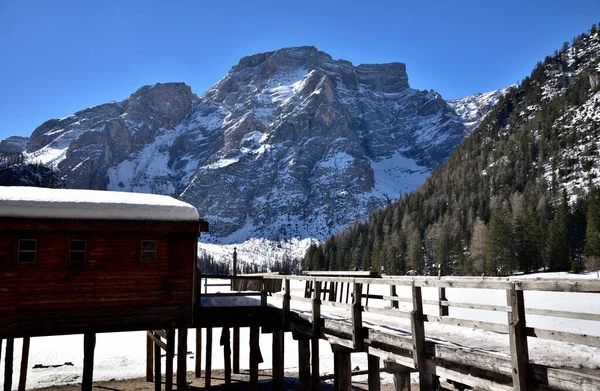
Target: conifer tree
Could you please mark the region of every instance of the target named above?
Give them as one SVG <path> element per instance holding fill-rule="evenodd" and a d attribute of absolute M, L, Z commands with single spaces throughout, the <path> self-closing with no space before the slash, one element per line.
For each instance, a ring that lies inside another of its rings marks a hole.
<path fill-rule="evenodd" d="M 569 270 L 571 266 L 570 255 L 570 247 L 568 225 L 568 205 L 566 191 L 563 190 L 560 204 L 553 218 L 548 227 L 546 243 L 546 249 L 548 256 L 548 266 L 551 271 L 564 271 Z"/>
<path fill-rule="evenodd" d="M 594 186 L 590 192 L 587 208 L 586 221 L 585 244 L 584 257 L 585 267 L 589 270 L 596 270 L 600 269 L 600 203 L 598 191 Z"/>

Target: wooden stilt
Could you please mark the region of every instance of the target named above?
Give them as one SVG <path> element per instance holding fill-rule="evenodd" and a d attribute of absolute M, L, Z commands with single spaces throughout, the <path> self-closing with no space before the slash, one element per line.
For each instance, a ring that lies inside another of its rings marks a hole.
<path fill-rule="evenodd" d="M 339 361 L 339 356 L 335 354 L 334 355 L 334 390 L 339 390 L 340 384 L 340 380 Z"/>
<path fill-rule="evenodd" d="M 228 327 L 222 328 L 222 333 L 220 343 L 223 347 L 224 361 L 224 370 L 225 384 L 227 389 L 230 389 L 231 383 L 231 358 L 230 335 L 230 331 Z"/>
<path fill-rule="evenodd" d="M 206 360 L 205 369 L 205 388 L 210 390 L 211 382 L 211 375 L 212 367 L 211 369 L 212 361 L 212 328 L 206 328 L 206 357 L 205 362 Z"/>
<path fill-rule="evenodd" d="M 178 338 L 177 367 L 177 391 L 187 390 L 187 342 L 188 330 L 186 326 L 178 328 Z"/>
<path fill-rule="evenodd" d="M 161 386 L 162 388 L 161 381 L 161 347 L 157 344 L 155 342 L 154 347 L 154 372 L 155 370 L 154 377 L 155 391 L 161 391 Z M 157 334 L 153 334 L 156 338 L 160 338 Z"/>
<path fill-rule="evenodd" d="M 333 354 L 338 356 L 339 378 L 339 386 L 338 390 L 343 391 L 350 391 L 352 382 L 351 379 L 351 365 L 350 352 L 346 351 L 338 351 Z"/>
<path fill-rule="evenodd" d="M 310 355 L 310 341 L 307 339 L 299 339 L 298 342 L 299 373 L 299 382 L 298 391 L 307 391 L 311 390 Z"/>
<path fill-rule="evenodd" d="M 173 362 L 174 356 L 175 334 L 175 329 L 170 327 L 167 331 L 167 350 L 166 354 L 165 377 L 165 391 L 173 391 Z"/>
<path fill-rule="evenodd" d="M 393 374 L 393 382 L 395 391 L 411 391 L 410 368 L 405 367 L 393 362 L 385 361 L 384 366 L 387 372 Z"/>
<path fill-rule="evenodd" d="M 2 351 L 3 340 L 1 337 L 0 339 L 0 361 L 1 363 Z"/>
<path fill-rule="evenodd" d="M 200 328 L 196 328 L 196 338 L 195 361 L 195 375 L 196 379 L 201 377 L 201 373 L 202 351 L 202 329 Z"/>
<path fill-rule="evenodd" d="M 153 381 L 153 342 L 149 335 L 148 337 L 147 335 L 147 347 L 146 368 L 146 379 L 149 383 Z"/>
<path fill-rule="evenodd" d="M 380 380 L 380 361 L 379 357 L 368 354 L 368 387 L 369 391 L 379 391 L 381 387 Z"/>
<path fill-rule="evenodd" d="M 313 337 L 311 340 L 311 349 L 312 347 L 311 357 L 312 388 L 316 390 L 319 389 L 320 381 L 319 351 L 319 340 L 321 332 L 321 302 L 320 298 L 321 290 L 321 281 L 315 281 L 315 287 L 312 302 L 312 326 Z M 332 298 L 332 294 L 334 287 L 333 282 L 330 286 L 330 292 L 329 297 Z"/>
<path fill-rule="evenodd" d="M 13 366 L 14 350 L 14 338 L 7 338 L 6 343 L 5 363 L 4 378 L 4 391 L 11 391 L 12 389 Z"/>
<path fill-rule="evenodd" d="M 30 337 L 23 337 L 22 355 L 21 357 L 20 376 L 18 388 L 18 391 L 25 391 L 26 387 L 27 372 L 28 366 L 28 362 L 30 343 Z"/>
<path fill-rule="evenodd" d="M 240 373 L 240 367 L 239 363 L 240 355 L 240 331 L 239 327 L 234 327 L 233 330 L 233 362 L 232 371 L 237 374 Z"/>
<path fill-rule="evenodd" d="M 259 327 L 251 327 L 250 330 L 250 379 L 249 390 L 253 391 L 258 390 L 258 365 L 261 360 L 259 346 L 259 339 L 260 331 Z"/>
<path fill-rule="evenodd" d="M 82 391 L 92 391 L 93 377 L 94 355 L 95 348 L 96 342 L 96 334 L 93 332 L 89 332 L 84 334 L 84 360 L 83 367 L 82 386 L 81 384 Z"/>
<path fill-rule="evenodd" d="M 284 384 L 284 334 L 283 330 L 275 330 L 273 333 L 273 338 L 272 347 L 273 351 L 272 356 L 273 370 L 272 368 L 273 376 L 273 390 L 283 390 Z"/>

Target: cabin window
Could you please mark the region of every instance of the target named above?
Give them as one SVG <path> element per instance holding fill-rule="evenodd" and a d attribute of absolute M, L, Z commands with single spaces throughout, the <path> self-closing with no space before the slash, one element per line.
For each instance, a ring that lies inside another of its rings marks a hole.
<path fill-rule="evenodd" d="M 86 259 L 87 240 L 70 240 L 69 249 L 69 262 L 77 264 L 85 263 Z"/>
<path fill-rule="evenodd" d="M 143 240 L 141 243 L 141 261 L 145 263 L 151 262 L 155 262 L 157 258 L 157 242 L 153 240 Z"/>
<path fill-rule="evenodd" d="M 18 257 L 17 259 L 18 263 L 35 263 L 36 259 L 37 240 L 33 239 L 20 239 L 18 247 Z"/>

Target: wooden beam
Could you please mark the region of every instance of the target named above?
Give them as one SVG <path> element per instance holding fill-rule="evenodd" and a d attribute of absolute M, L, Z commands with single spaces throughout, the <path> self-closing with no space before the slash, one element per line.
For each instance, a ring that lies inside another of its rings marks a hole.
<path fill-rule="evenodd" d="M 152 338 L 148 335 L 147 336 L 147 344 L 146 349 L 147 347 L 146 364 L 146 381 L 151 382 L 153 381 L 153 342 Z"/>
<path fill-rule="evenodd" d="M 187 390 L 187 344 L 188 330 L 187 326 L 183 326 L 178 329 L 178 341 L 177 348 L 178 346 L 177 358 L 177 391 L 183 391 Z"/>
<path fill-rule="evenodd" d="M 26 387 L 27 371 L 28 367 L 28 363 L 30 344 L 30 337 L 23 337 L 22 355 L 21 357 L 20 376 L 18 388 L 18 391 L 25 391 Z"/>
<path fill-rule="evenodd" d="M 161 347 L 156 342 L 154 345 L 154 387 L 155 391 L 161 391 L 161 386 L 162 388 L 161 381 Z M 152 335 L 154 341 L 159 339 L 159 336 Z"/>
<path fill-rule="evenodd" d="M 315 390 L 319 389 L 320 382 L 319 347 L 319 342 L 321 331 L 321 308 L 320 306 L 321 302 L 320 298 L 321 292 L 321 282 L 316 281 L 314 287 L 312 307 L 312 327 L 313 337 L 311 340 L 311 360 L 312 388 Z"/>
<path fill-rule="evenodd" d="M 165 391 L 173 391 L 173 365 L 175 345 L 175 329 L 170 327 L 167 331 L 167 349 L 166 354 L 165 377 Z"/>
<path fill-rule="evenodd" d="M 206 328 L 206 356 L 205 363 L 205 388 L 209 390 L 211 386 L 212 356 L 212 328 Z"/>
<path fill-rule="evenodd" d="M 195 361 L 195 378 L 199 378 L 201 377 L 202 351 L 202 329 L 198 327 L 196 328 Z"/>
<path fill-rule="evenodd" d="M 233 330 L 233 359 L 232 372 L 238 374 L 240 373 L 240 331 L 239 327 L 234 327 Z"/>
<path fill-rule="evenodd" d="M 298 391 L 310 391 L 311 389 L 310 359 L 310 344 L 308 339 L 299 339 L 298 342 L 299 380 Z"/>
<path fill-rule="evenodd" d="M 380 376 L 380 361 L 379 357 L 368 354 L 368 391 L 379 391 L 381 387 Z"/>
<path fill-rule="evenodd" d="M 354 291 L 352 305 L 352 320 L 353 332 L 352 339 L 354 349 L 361 350 L 363 342 L 362 329 L 362 284 L 354 283 Z"/>
<path fill-rule="evenodd" d="M 83 370 L 82 383 L 81 385 L 82 391 L 92 391 L 93 377 L 94 355 L 95 348 L 96 342 L 96 334 L 93 332 L 89 332 L 84 334 L 84 355 Z"/>
<path fill-rule="evenodd" d="M 433 389 L 432 374 L 428 374 L 425 365 L 425 333 L 424 326 L 423 307 L 421 287 L 417 286 L 413 283 L 412 287 L 413 309 L 411 313 L 411 326 L 413 342 L 413 354 L 414 366 L 419 372 L 419 379 L 420 389 L 425 390 L 429 390 Z"/>
<path fill-rule="evenodd" d="M 225 385 L 228 390 L 231 386 L 231 358 L 230 335 L 230 331 L 228 327 L 222 327 L 222 333 L 220 341 L 221 346 L 223 346 L 224 364 L 224 369 Z"/>
<path fill-rule="evenodd" d="M 165 352 L 167 349 L 167 345 L 161 340 L 159 335 L 152 331 L 147 331 L 147 335 L 154 343 L 156 345 L 160 348 L 158 349 L 163 349 Z"/>
<path fill-rule="evenodd" d="M 273 390 L 284 390 L 284 334 L 283 330 L 275 330 L 273 334 L 272 350 L 273 349 L 272 355 L 273 359 L 272 360 L 273 366 L 272 370 L 273 376 Z"/>
<path fill-rule="evenodd" d="M 250 363 L 249 390 L 255 391 L 258 390 L 258 367 L 261 360 L 259 347 L 259 343 L 260 331 L 259 327 L 250 327 Z"/>
<path fill-rule="evenodd" d="M 6 343 L 5 363 L 4 378 L 4 391 L 12 391 L 13 366 L 14 352 L 14 338 L 7 338 Z"/>
<path fill-rule="evenodd" d="M 389 361 L 384 361 L 384 367 L 387 373 L 393 373 L 393 382 L 395 391 L 411 391 L 411 383 L 410 376 L 411 368 L 405 367 L 396 363 Z"/>
<path fill-rule="evenodd" d="M 350 351 L 339 350 L 333 353 L 335 357 L 337 354 L 337 363 L 339 378 L 338 376 L 338 381 L 339 381 L 337 390 L 342 391 L 351 391 L 352 387 L 352 379 L 351 362 Z"/>
<path fill-rule="evenodd" d="M 511 312 L 508 313 L 509 337 L 511 356 L 513 384 L 514 390 L 519 391 L 527 390 L 527 382 L 529 367 L 529 362 L 527 338 L 527 330 L 525 316 L 524 294 L 522 290 L 516 290 L 516 283 L 512 283 L 511 289 L 507 290 L 507 305 L 511 307 Z"/>

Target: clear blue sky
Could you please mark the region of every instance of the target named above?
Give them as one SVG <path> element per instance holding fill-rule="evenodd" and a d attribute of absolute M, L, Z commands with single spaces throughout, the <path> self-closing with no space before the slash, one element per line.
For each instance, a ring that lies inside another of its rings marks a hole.
<path fill-rule="evenodd" d="M 217 81 L 243 56 L 288 46 L 313 45 L 337 58 L 349 60 L 355 64 L 399 61 L 406 63 L 411 87 L 421 89 L 434 89 L 447 98 L 455 98 L 502 87 L 519 81 L 530 72 L 534 65 L 574 36 L 588 30 L 592 24 L 600 22 L 600 0 L 487 0 L 333 1 L 321 0 L 285 1 L 242 0 L 238 1 L 133 0 L 59 1 L 0 0 L 0 139 L 12 134 L 28 135 L 45 120 L 65 116 L 83 108 L 113 100 L 123 100 L 142 85 L 158 82 L 183 81 L 190 85 L 195 93 L 201 94 Z"/>

